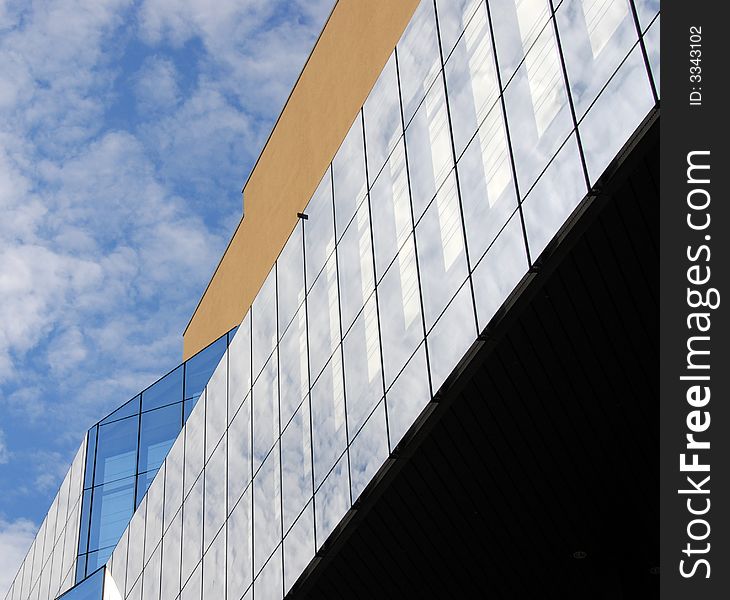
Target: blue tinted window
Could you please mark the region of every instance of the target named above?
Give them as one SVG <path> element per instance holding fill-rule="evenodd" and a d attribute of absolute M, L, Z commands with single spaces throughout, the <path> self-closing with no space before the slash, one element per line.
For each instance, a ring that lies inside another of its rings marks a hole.
<path fill-rule="evenodd" d="M 105 565 L 109 559 L 114 549 L 114 545 L 88 554 L 87 561 L 87 572 L 91 573 Z"/>
<path fill-rule="evenodd" d="M 142 393 L 142 410 L 145 411 L 178 402 L 183 400 L 183 366 L 181 365 L 170 373 L 155 383 L 149 388 Z"/>
<path fill-rule="evenodd" d="M 113 482 L 94 488 L 91 516 L 89 543 L 89 550 L 92 551 L 116 545 L 130 520 L 134 510 L 134 503 L 135 477 L 131 477 Z"/>
<path fill-rule="evenodd" d="M 196 398 L 201 394 L 212 374 L 222 357 L 227 347 L 227 342 L 226 335 L 223 336 L 185 363 L 185 399 Z"/>
<path fill-rule="evenodd" d="M 141 414 L 141 426 L 139 460 L 139 473 L 159 468 L 181 429 L 182 413 L 182 404 L 178 403 Z"/>
<path fill-rule="evenodd" d="M 86 555 L 84 555 L 79 557 L 77 562 L 76 569 L 76 582 L 83 580 L 85 576 Z M 71 595 L 75 590 L 70 590 L 67 595 L 63 596 L 64 598 L 73 599 L 82 598 L 85 596 L 79 596 Z"/>
<path fill-rule="evenodd" d="M 156 469 L 139 475 L 137 485 L 137 492 L 135 505 L 135 509 L 138 507 L 144 497 L 150 486 L 159 469 Z"/>
<path fill-rule="evenodd" d="M 184 402 L 183 417 L 183 422 L 186 422 L 197 402 L 200 397 L 194 397 L 196 398 L 189 399 Z"/>
<path fill-rule="evenodd" d="M 102 596 L 105 569 L 99 569 L 96 573 L 58 598 L 65 600 L 101 600 Z M 79 578 L 79 571 L 77 568 L 77 581 L 83 577 L 83 573 Z"/>
<path fill-rule="evenodd" d="M 127 417 L 138 414 L 140 407 L 140 397 L 138 395 L 107 416 L 100 424 L 109 423 Z"/>
<path fill-rule="evenodd" d="M 84 483 L 84 488 L 90 488 L 93 484 L 93 475 L 95 460 L 95 454 L 97 439 L 98 426 L 94 426 L 89 430 L 88 435 L 87 450 Z"/>
<path fill-rule="evenodd" d="M 134 475 L 137 457 L 138 417 L 134 416 L 99 427 L 94 485 L 100 484 Z"/>
<path fill-rule="evenodd" d="M 83 494 L 79 541 L 78 553 L 83 554 L 87 552 L 89 518 L 91 507 L 91 498 L 92 490 L 88 488 Z"/>

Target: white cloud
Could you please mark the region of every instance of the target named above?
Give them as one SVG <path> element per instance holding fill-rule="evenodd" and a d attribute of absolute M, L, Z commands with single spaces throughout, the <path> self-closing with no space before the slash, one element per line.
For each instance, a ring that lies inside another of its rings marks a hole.
<path fill-rule="evenodd" d="M 0 564 L 0 597 L 4 597 L 5 593 L 9 590 L 17 571 L 35 536 L 37 527 L 32 521 L 23 518 L 11 521 L 0 517 L 0 555 L 1 559 Z"/>
<path fill-rule="evenodd" d="M 178 75 L 175 65 L 171 60 L 155 56 L 147 59 L 140 70 L 136 77 L 135 92 L 139 111 L 145 113 L 156 113 L 160 111 L 173 109 L 180 99 L 180 93 L 178 85 Z"/>
<path fill-rule="evenodd" d="M 10 458 L 10 453 L 7 448 L 5 439 L 5 435 L 3 431 L 4 430 L 0 430 L 0 465 L 8 463 Z"/>

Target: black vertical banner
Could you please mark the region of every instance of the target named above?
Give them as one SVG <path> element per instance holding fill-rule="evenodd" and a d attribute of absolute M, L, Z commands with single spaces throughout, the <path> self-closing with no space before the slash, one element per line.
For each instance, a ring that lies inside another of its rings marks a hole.
<path fill-rule="evenodd" d="M 728 310 L 730 306 L 729 199 L 725 178 L 730 177 L 727 129 L 729 104 L 725 94 L 729 69 L 727 63 L 730 32 L 724 16 L 726 3 L 710 0 L 663 2 L 661 17 L 661 455 L 661 598 L 723 599 L 730 598 L 730 498 L 728 492 L 730 475 L 730 366 Z"/>

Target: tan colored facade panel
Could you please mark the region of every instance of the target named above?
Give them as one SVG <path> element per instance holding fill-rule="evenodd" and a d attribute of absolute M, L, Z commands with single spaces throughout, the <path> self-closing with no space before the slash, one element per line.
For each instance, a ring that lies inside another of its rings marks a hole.
<path fill-rule="evenodd" d="M 244 188 L 245 214 L 214 274 L 184 334 L 184 356 L 185 360 L 240 322 L 297 222 L 296 214 L 304 209 L 415 10 L 419 0 L 339 0 L 332 13 L 275 127 Z"/>

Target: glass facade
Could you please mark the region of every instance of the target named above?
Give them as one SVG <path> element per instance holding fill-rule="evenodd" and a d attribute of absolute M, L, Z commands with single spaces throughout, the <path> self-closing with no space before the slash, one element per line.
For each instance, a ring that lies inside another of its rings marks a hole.
<path fill-rule="evenodd" d="M 468 350 L 570 216 L 659 99 L 659 3 L 633 0 L 422 0 L 326 172 L 239 328 L 171 373 L 89 430 L 85 473 L 78 485 L 81 536 L 72 556 L 78 554 L 77 581 L 106 563 L 122 597 L 146 600 L 220 598 L 281 599 L 320 549 Z M 28 586 L 22 570 L 9 598 L 25 600 L 42 570 L 31 562 Z"/>

